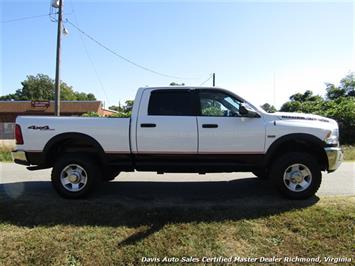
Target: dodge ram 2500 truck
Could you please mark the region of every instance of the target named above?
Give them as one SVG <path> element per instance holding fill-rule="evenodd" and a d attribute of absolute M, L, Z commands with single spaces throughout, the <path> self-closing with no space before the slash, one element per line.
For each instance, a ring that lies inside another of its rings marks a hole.
<path fill-rule="evenodd" d="M 343 157 L 338 140 L 339 134 L 337 121 L 316 115 L 292 113 L 267 113 L 231 92 L 220 88 L 190 87 L 147 87 L 138 89 L 130 118 L 106 118 L 21 116 L 17 118 L 15 132 L 17 144 L 13 156 L 16 163 L 27 165 L 29 170 L 53 168 L 51 177 L 53 186 L 60 195 L 69 198 L 79 198 L 85 196 L 95 188 L 95 183 L 100 180 L 112 180 L 122 171 L 186 172 L 196 173 L 250 171 L 260 178 L 270 178 L 282 194 L 291 199 L 305 199 L 315 194 L 321 183 L 321 171 L 331 172 L 337 169 Z"/>

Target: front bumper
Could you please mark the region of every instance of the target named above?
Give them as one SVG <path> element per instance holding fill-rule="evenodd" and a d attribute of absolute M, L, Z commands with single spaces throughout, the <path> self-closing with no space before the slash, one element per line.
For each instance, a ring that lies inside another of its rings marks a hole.
<path fill-rule="evenodd" d="M 339 167 L 343 160 L 343 155 L 342 151 L 340 147 L 327 147 L 323 149 L 325 149 L 328 160 L 328 172 L 332 172 L 336 170 Z"/>
<path fill-rule="evenodd" d="M 12 158 L 15 163 L 23 165 L 29 166 L 30 164 L 27 159 L 26 154 L 24 151 L 18 150 L 14 150 L 16 151 L 12 151 Z"/>

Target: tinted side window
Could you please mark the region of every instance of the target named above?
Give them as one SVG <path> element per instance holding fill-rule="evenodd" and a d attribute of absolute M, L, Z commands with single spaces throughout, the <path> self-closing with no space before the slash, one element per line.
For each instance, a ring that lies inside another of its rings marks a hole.
<path fill-rule="evenodd" d="M 222 92 L 214 91 L 202 91 L 199 93 L 200 99 L 200 108 L 201 106 L 200 112 L 202 116 L 207 116 L 228 117 L 234 117 L 241 116 L 239 113 L 239 109 L 241 102 L 233 97 Z"/>
<path fill-rule="evenodd" d="M 193 92 L 186 90 L 172 90 L 158 90 L 152 91 L 150 96 L 148 108 L 148 115 L 160 115 L 165 116 L 163 115 L 180 116 L 194 116 Z"/>

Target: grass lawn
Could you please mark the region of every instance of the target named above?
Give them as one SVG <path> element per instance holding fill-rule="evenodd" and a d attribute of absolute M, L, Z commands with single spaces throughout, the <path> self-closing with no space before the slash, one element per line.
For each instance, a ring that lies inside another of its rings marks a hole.
<path fill-rule="evenodd" d="M 342 146 L 342 147 L 344 154 L 344 160 L 348 160 L 353 161 L 355 160 L 355 146 L 349 145 L 346 145 Z"/>
<path fill-rule="evenodd" d="M 11 162 L 12 159 L 11 154 L 12 153 L 8 152 L 0 151 L 0 162 Z"/>
<path fill-rule="evenodd" d="M 207 205 L 194 203 L 188 205 L 176 204 L 171 206 L 154 204 L 142 200 L 141 204 L 123 204 L 114 199 L 107 201 L 97 199 L 70 201 L 51 196 L 41 199 L 21 198 L 13 200 L 0 195 L 3 199 L 0 205 L 0 265 L 140 265 L 142 257 L 175 257 L 194 256 L 200 258 L 204 256 L 211 257 L 247 256 L 258 257 L 286 256 L 315 257 L 320 256 L 347 257 L 353 260 L 355 225 L 355 197 L 324 197 L 306 201 L 270 200 L 260 200 L 256 201 L 240 199 L 240 203 Z"/>
<path fill-rule="evenodd" d="M 0 162 L 8 162 L 12 161 L 11 150 L 14 148 L 10 146 L 6 146 L 2 145 L 0 147 Z"/>

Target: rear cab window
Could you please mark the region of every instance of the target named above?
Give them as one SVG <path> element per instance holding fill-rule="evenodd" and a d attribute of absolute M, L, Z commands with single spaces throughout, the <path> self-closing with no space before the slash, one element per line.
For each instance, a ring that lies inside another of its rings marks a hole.
<path fill-rule="evenodd" d="M 149 100 L 148 109 L 148 115 L 151 116 L 195 116 L 196 114 L 195 94 L 194 94 L 193 90 L 183 89 L 159 89 L 151 92 Z"/>

